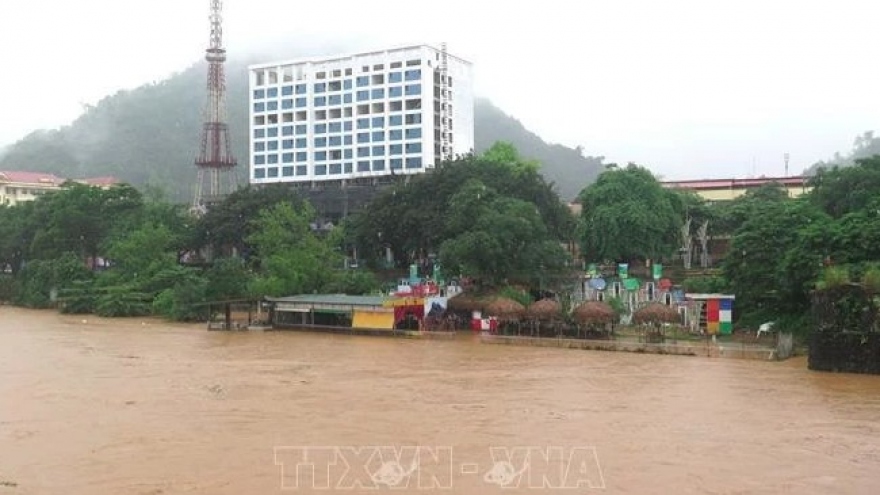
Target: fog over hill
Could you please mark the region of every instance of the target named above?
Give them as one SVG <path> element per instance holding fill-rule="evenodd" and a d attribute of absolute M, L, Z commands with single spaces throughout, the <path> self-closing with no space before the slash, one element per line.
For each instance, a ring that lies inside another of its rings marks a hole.
<path fill-rule="evenodd" d="M 52 130 L 37 130 L 0 152 L 0 169 L 49 172 L 68 177 L 79 177 L 112 175 L 140 187 L 149 184 L 163 188 L 172 199 L 184 200 L 190 197 L 196 177 L 194 162 L 200 136 L 202 109 L 204 105 L 207 63 L 200 62 L 164 80 L 105 97 L 94 105 L 86 106 L 83 114 L 67 126 Z M 547 143 L 517 120 L 492 104 L 490 100 L 480 98 L 475 103 L 475 145 L 478 152 L 486 149 L 498 140 L 512 142 L 525 157 L 539 161 L 544 178 L 554 183 L 562 199 L 572 200 L 583 187 L 595 179 L 602 168 L 602 158 L 585 156 L 582 150 Z M 233 151 L 239 162 L 238 173 L 239 183 L 245 184 L 247 175 L 247 65 L 280 58 L 292 58 L 288 51 L 283 57 L 276 54 L 230 58 L 227 64 L 228 114 Z M 343 52 L 344 46 L 326 46 L 300 53 L 309 57 Z"/>

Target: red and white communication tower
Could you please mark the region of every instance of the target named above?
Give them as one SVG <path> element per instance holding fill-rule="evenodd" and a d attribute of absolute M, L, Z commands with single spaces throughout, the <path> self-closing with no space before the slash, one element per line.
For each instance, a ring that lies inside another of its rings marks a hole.
<path fill-rule="evenodd" d="M 204 212 L 207 206 L 233 191 L 237 187 L 236 170 L 237 162 L 232 153 L 228 129 L 226 110 L 226 85 L 224 68 L 226 53 L 222 43 L 222 0 L 210 0 L 210 44 L 206 52 L 206 59 L 208 63 L 207 100 L 204 112 L 204 121 L 199 154 L 195 161 L 198 172 L 198 176 L 193 203 L 193 211 Z"/>

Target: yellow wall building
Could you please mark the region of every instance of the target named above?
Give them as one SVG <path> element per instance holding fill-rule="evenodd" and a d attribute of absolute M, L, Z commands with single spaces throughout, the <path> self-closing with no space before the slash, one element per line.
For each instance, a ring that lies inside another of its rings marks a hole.
<path fill-rule="evenodd" d="M 45 193 L 61 189 L 66 180 L 52 174 L 35 172 L 19 171 L 0 171 L 0 205 L 13 206 L 21 202 L 32 201 Z M 109 177 L 101 177 L 101 178 L 81 179 L 74 181 L 85 184 L 105 188 L 118 183 L 116 179 Z"/>
<path fill-rule="evenodd" d="M 743 179 L 720 179 L 698 180 L 668 181 L 662 183 L 664 187 L 691 190 L 707 201 L 726 201 L 736 199 L 750 190 L 772 183 L 779 183 L 787 190 L 790 197 L 797 197 L 806 193 L 811 189 L 808 185 L 808 177 L 797 176 L 793 177 L 780 177 L 770 178 L 766 177 Z"/>

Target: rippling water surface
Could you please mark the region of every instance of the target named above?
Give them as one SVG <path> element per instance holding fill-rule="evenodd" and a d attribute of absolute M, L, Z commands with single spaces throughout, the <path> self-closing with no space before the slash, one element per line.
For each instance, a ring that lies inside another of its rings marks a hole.
<path fill-rule="evenodd" d="M 451 342 L 341 336 L 292 332 L 242 333 L 207 332 L 201 325 L 175 325 L 148 319 L 113 320 L 0 307 L 0 494 L 155 494 L 396 493 L 390 490 L 343 489 L 350 485 L 369 486 L 390 451 L 371 457 L 345 447 L 418 446 L 436 455 L 402 483 L 411 484 L 397 493 L 430 492 L 430 482 L 451 485 L 455 494 L 528 493 L 707 493 L 880 494 L 880 377 L 809 372 L 802 358 L 781 363 L 540 348 L 481 345 L 464 335 Z M 333 451 L 350 466 L 322 464 L 324 477 L 293 469 L 302 445 L 310 448 L 316 466 Z M 512 449 L 530 446 L 556 449 L 548 462 Z M 581 479 L 581 490 L 529 489 L 545 477 L 553 488 Z M 553 475 L 566 464 L 558 460 L 578 452 L 567 477 Z M 397 450 L 404 472 L 412 470 L 412 451 Z M 500 460 L 518 476 L 491 477 Z M 519 489 L 503 490 L 492 482 L 508 481 Z M 338 490 L 320 489 L 320 481 L 336 485 Z M 319 452 L 314 446 L 339 447 Z"/>

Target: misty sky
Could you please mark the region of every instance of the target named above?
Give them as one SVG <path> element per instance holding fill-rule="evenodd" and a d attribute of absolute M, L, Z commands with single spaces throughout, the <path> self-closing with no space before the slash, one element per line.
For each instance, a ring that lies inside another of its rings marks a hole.
<path fill-rule="evenodd" d="M 407 0 L 308 2 L 288 0 L 225 0 L 225 43 L 231 57 L 283 39 L 310 39 L 313 44 L 357 41 L 365 50 L 409 43 L 449 43 L 449 51 L 475 63 L 476 89 L 549 142 L 583 146 L 588 154 L 606 156 L 606 162 L 639 162 L 668 179 L 784 174 L 783 153 L 790 152 L 792 174 L 837 151 L 848 152 L 856 135 L 880 127 L 880 66 L 876 59 L 875 21 L 880 17 L 880 1 L 697 0 L 465 1 L 426 2 Z M 0 20 L 0 146 L 12 143 L 35 128 L 63 126 L 79 115 L 83 105 L 121 89 L 161 79 L 199 60 L 207 43 L 207 0 L 2 0 Z"/>

